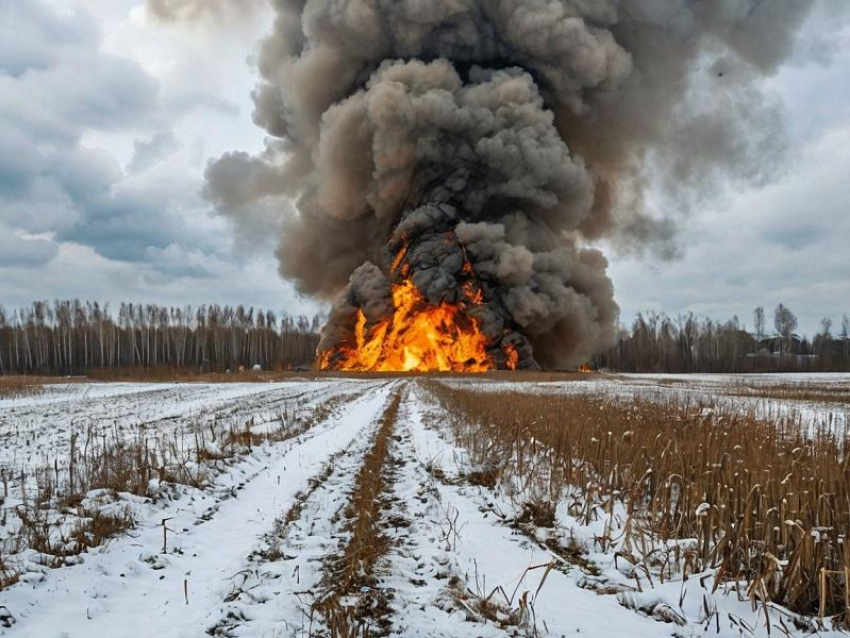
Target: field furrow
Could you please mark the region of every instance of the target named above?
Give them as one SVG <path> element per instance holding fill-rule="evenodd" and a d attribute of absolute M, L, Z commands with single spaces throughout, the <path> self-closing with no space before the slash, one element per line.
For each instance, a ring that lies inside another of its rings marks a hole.
<path fill-rule="evenodd" d="M 38 578 L 19 583 L 0 593 L 0 599 L 15 617 L 14 635 L 38 637 L 57 635 L 56 628 L 61 626 L 68 636 L 88 635 L 131 636 L 149 635 L 198 636 L 198 628 L 216 624 L 231 581 L 260 537 L 272 527 L 276 513 L 288 509 L 311 478 L 334 454 L 348 446 L 383 409 L 390 388 L 374 383 L 361 397 L 333 408 L 321 421 L 296 437 L 281 443 L 266 443 L 234 462 L 216 484 L 217 489 L 177 491 L 170 497 L 128 499 L 136 519 L 135 530 L 85 554 L 81 565 L 71 568 L 38 572 Z"/>
<path fill-rule="evenodd" d="M 351 503 L 352 489 L 381 427 L 380 415 L 387 413 L 385 404 L 383 410 L 374 412 L 366 421 L 357 436 L 349 440 L 346 446 L 332 454 L 315 472 L 285 507 L 279 508 L 273 525 L 258 541 L 246 557 L 241 570 L 235 572 L 223 603 L 220 616 L 207 631 L 210 635 L 231 637 L 248 636 L 307 636 L 326 629 L 326 624 L 316 605 L 334 588 L 329 563 L 347 547 L 351 539 L 346 512 Z"/>

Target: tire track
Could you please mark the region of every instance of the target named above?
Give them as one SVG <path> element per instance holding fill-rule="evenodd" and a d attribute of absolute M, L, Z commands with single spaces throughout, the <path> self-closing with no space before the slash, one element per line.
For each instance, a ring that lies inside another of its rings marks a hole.
<path fill-rule="evenodd" d="M 63 618 L 63 631 L 70 638 L 101 634 L 116 638 L 135 638 L 140 635 L 197 636 L 221 618 L 222 600 L 227 596 L 233 577 L 245 568 L 245 559 L 256 545 L 256 539 L 272 528 L 273 520 L 268 513 L 289 509 L 327 460 L 356 441 L 364 441 L 363 432 L 383 410 L 391 389 L 385 385 L 373 385 L 365 396 L 338 410 L 296 445 L 267 448 L 270 455 L 258 472 L 237 491 L 238 496 L 221 503 L 210 521 L 200 526 L 193 526 L 199 515 L 191 503 L 179 502 L 168 504 L 137 529 L 134 537 L 117 539 L 108 550 L 87 556 L 84 565 L 49 573 L 34 597 L 32 590 L 17 586 L 3 592 L 3 602 L 17 618 L 15 635 L 35 638 L 56 635 L 55 619 Z M 160 517 L 168 520 L 167 552 L 163 554 L 163 528 L 158 524 Z M 247 464 L 242 470 L 250 474 Z"/>
<path fill-rule="evenodd" d="M 276 520 L 272 530 L 264 536 L 249 557 L 244 569 L 235 576 L 220 619 L 206 631 L 210 635 L 232 638 L 261 635 L 302 636 L 339 635 L 340 623 L 378 625 L 380 593 L 365 564 L 378 562 L 383 556 L 370 522 L 377 523 L 382 505 L 376 498 L 384 492 L 383 477 L 388 448 L 401 393 L 397 390 L 381 416 L 368 425 L 367 435 L 357 438 L 345 449 L 334 455 L 310 481 L 308 488 L 299 493 L 289 509 Z"/>

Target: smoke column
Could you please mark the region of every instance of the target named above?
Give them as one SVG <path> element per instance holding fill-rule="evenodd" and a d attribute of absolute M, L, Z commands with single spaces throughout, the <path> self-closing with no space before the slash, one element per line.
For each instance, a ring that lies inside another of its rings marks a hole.
<path fill-rule="evenodd" d="M 335 301 L 321 349 L 329 351 L 353 340 L 358 311 L 372 325 L 392 315 L 398 263 L 430 305 L 461 302 L 471 279 L 483 302 L 465 309 L 485 334 L 494 363 L 503 368 L 508 345 L 518 353 L 520 368 L 574 366 L 615 340 L 618 311 L 604 255 L 589 246 L 602 239 L 622 250 L 650 250 L 671 258 L 676 252 L 673 217 L 647 211 L 644 194 L 649 166 L 663 177 L 668 193 L 692 200 L 712 191 L 720 181 L 765 182 L 786 150 L 781 108 L 763 88 L 763 79 L 775 72 L 793 48 L 797 31 L 813 5 L 807 0 L 274 0 L 275 24 L 260 48 L 254 119 L 270 136 L 263 155 L 227 154 L 208 168 L 207 197 L 248 226 L 252 203 L 283 196 L 297 201 L 297 211 L 286 216 L 279 248 L 280 272 L 303 292 Z"/>

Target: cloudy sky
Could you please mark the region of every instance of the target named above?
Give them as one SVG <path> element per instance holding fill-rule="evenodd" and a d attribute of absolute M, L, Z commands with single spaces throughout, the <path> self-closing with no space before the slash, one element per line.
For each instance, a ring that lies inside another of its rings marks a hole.
<path fill-rule="evenodd" d="M 235 149 L 253 153 L 263 149 L 263 134 L 251 123 L 252 56 L 270 18 L 262 9 L 239 21 L 168 25 L 147 16 L 142 0 L 0 0 L 0 304 L 10 308 L 41 298 L 80 298 L 104 301 L 152 301 L 171 304 L 240 303 L 297 313 L 321 308 L 278 278 L 273 237 L 239 236 L 202 198 L 203 174 L 209 160 Z M 682 213 L 682 259 L 668 264 L 649 255 L 639 258 L 610 254 L 619 303 L 627 323 L 640 310 L 652 308 L 674 314 L 690 311 L 724 320 L 735 314 L 750 325 L 752 307 L 784 301 L 800 316 L 803 332 L 815 332 L 820 317 L 850 312 L 850 220 L 846 190 L 850 172 L 850 29 L 845 29 L 827 46 L 821 39 L 818 51 L 807 50 L 805 36 L 799 54 L 769 83 L 783 101 L 794 150 L 791 161 L 772 183 L 750 190 L 725 192 Z"/>

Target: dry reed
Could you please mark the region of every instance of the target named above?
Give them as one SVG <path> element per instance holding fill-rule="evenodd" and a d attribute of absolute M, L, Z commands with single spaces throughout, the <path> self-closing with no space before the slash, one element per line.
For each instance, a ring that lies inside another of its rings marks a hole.
<path fill-rule="evenodd" d="M 758 383 L 744 380 L 733 386 L 729 394 L 733 396 L 758 398 L 784 402 L 795 402 L 825 404 L 833 406 L 842 406 L 850 408 L 850 384 L 831 384 L 804 382 L 792 383 Z"/>
<path fill-rule="evenodd" d="M 27 397 L 36 396 L 42 393 L 43 389 L 41 381 L 35 378 L 21 377 L 4 377 L 0 376 L 0 400 L 7 399 L 17 399 Z"/>
<path fill-rule="evenodd" d="M 672 397 L 660 403 L 637 399 L 628 403 L 594 395 L 542 395 L 518 392 L 496 393 L 455 389 L 433 382 L 428 387 L 444 407 L 457 440 L 469 453 L 472 463 L 498 469 L 501 481 L 515 491 L 518 484 L 536 506 L 567 499 L 570 514 L 583 521 L 609 519 L 613 531 L 615 511 L 625 514 L 623 546 L 665 577 L 715 568 L 717 583 L 746 583 L 746 594 L 756 603 L 774 602 L 800 614 L 832 618 L 836 626 L 849 627 L 850 573 L 850 472 L 846 426 L 828 422 L 810 425 L 795 416 L 762 421 L 751 411 Z M 609 550 L 614 540 L 603 536 L 596 540 Z M 692 543 L 667 543 L 692 538 Z"/>

